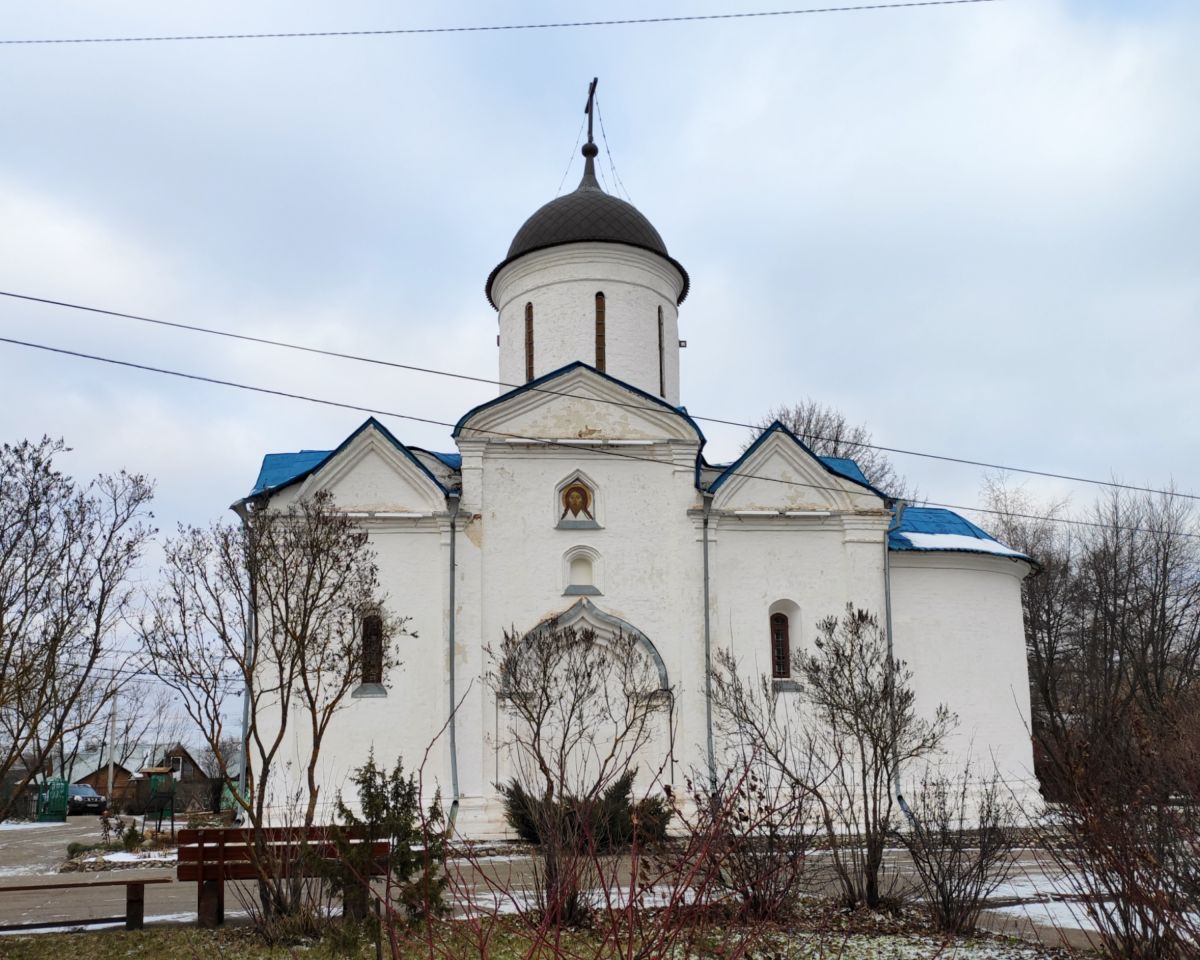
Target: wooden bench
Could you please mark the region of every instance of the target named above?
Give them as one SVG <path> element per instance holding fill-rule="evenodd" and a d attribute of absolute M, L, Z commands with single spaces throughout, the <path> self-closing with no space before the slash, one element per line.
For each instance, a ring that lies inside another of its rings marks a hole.
<path fill-rule="evenodd" d="M 29 892 L 100 887 L 126 886 L 126 911 L 123 916 L 72 920 L 56 920 L 0 925 L 0 930 L 8 931 L 13 930 L 40 929 L 63 926 L 68 927 L 116 923 L 123 921 L 127 930 L 141 930 L 144 924 L 144 887 L 149 884 L 172 883 L 171 877 L 149 879 L 109 880 L 49 883 L 0 887 L 0 894 L 12 892 Z"/>
<path fill-rule="evenodd" d="M 229 880 L 259 880 L 261 875 L 257 862 L 253 830 L 237 828 L 181 829 L 179 836 L 177 880 L 197 883 L 197 914 L 200 927 L 216 927 L 224 922 L 225 882 Z M 333 840 L 335 828 L 314 827 L 310 828 L 265 828 L 261 840 L 266 847 L 266 859 L 273 876 L 316 876 L 324 872 L 317 868 L 342 861 L 342 848 Z M 372 877 L 387 875 L 390 850 L 388 841 L 373 841 L 370 845 L 367 874 Z M 361 831 L 338 828 L 337 835 L 342 842 L 358 847 L 368 844 Z"/>

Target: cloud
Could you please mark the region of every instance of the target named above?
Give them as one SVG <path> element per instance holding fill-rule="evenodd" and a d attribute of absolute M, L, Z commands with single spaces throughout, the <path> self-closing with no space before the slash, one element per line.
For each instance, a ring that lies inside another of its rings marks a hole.
<path fill-rule="evenodd" d="M 0 287 L 488 377 L 496 376 L 495 322 L 481 285 L 525 217 L 555 193 L 578 128 L 586 80 L 599 73 L 606 138 L 625 186 L 693 276 L 682 314 L 684 402 L 696 413 L 753 422 L 772 406 L 812 394 L 871 424 L 881 443 L 1065 471 L 1200 488 L 1200 427 L 1189 417 L 1199 341 L 1199 129 L 1192 104 L 1200 18 L 1190 4 L 1122 6 L 1053 2 L 684 25 L 428 38 L 19 48 L 0 65 L 0 85 L 24 93 L 0 103 L 0 123 L 17 132 L 0 163 Z M 80 473 L 126 465 L 158 477 L 163 525 L 217 515 L 251 484 L 262 452 L 333 446 L 366 416 L 6 349 L 0 436 L 63 434 L 75 447 Z M 0 329 L 12 335 L 449 422 L 495 392 L 487 386 L 271 350 L 112 320 L 0 303 Z M 65 20 L 28 7 L 14 13 L 10 35 L 141 33 L 447 23 L 444 6 L 365 3 L 332 9 L 318 4 L 208 5 L 202 10 L 75 4 Z M 906 459 L 898 463 L 933 500 L 975 502 L 979 472 Z M 446 448 L 448 429 L 389 420 L 401 438 Z M 706 424 L 713 458 L 733 456 L 744 432 Z M 455 9 L 462 22 L 496 22 L 495 8 L 478 2 Z M 548 3 L 506 10 L 505 19 L 539 21 L 555 12 Z M 605 8 L 612 17 L 645 12 L 630 1 Z M 751 9 L 750 3 L 711 1 L 696 9 Z"/>

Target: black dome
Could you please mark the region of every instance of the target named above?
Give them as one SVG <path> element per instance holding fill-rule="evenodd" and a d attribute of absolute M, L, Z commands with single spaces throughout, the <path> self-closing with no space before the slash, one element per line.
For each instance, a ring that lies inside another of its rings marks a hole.
<path fill-rule="evenodd" d="M 505 259 L 489 275 L 486 286 L 487 299 L 496 307 L 492 299 L 492 284 L 500 270 L 516 259 L 531 252 L 576 242 L 598 242 L 619 243 L 651 251 L 669 261 L 680 273 L 684 281 L 679 303 L 686 297 L 689 285 L 688 275 L 681 265 L 670 256 L 660 235 L 646 217 L 631 204 L 602 190 L 595 176 L 592 156 L 588 155 L 583 178 L 575 191 L 556 198 L 544 205 L 525 221 L 514 237 Z"/>

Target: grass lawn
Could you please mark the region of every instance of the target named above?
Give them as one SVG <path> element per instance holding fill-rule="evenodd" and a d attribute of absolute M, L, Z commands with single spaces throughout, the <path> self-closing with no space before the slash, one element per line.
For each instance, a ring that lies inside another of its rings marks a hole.
<path fill-rule="evenodd" d="M 270 947 L 263 944 L 249 927 L 230 927 L 213 931 L 187 926 L 164 926 L 137 932 L 112 930 L 0 937 L 0 958 L 7 960 L 163 960 L 258 960 L 301 957 L 322 960 L 341 958 L 375 960 L 375 943 L 341 936 L 316 942 Z M 1046 960 L 1064 955 L 1060 952 L 996 938 L 964 939 L 947 943 L 925 935 L 897 933 L 827 933 L 804 932 L 773 934 L 767 944 L 747 956 L 768 960 L 918 960 L 925 957 L 964 960 Z M 530 942 L 517 928 L 506 925 L 491 939 L 489 955 L 493 960 L 515 960 L 528 955 Z M 596 958 L 596 941 L 587 932 L 567 935 L 568 957 Z M 465 938 L 451 949 L 444 946 L 437 956 L 463 958 L 478 956 L 476 944 Z M 692 956 L 716 959 L 730 954 L 717 949 Z M 416 948 L 401 955 L 412 960 L 429 954 Z M 454 925 L 446 926 L 447 937 L 455 937 Z M 385 941 L 382 956 L 391 956 Z M 540 955 L 548 960 L 554 954 L 546 951 Z M 618 956 L 613 950 L 603 956 Z"/>

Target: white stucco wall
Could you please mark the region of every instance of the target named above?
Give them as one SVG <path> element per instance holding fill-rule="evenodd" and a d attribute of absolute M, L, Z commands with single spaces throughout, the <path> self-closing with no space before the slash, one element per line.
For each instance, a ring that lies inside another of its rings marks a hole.
<path fill-rule="evenodd" d="M 535 378 L 578 360 L 596 366 L 595 331 L 595 294 L 605 294 L 606 372 L 655 396 L 662 396 L 673 405 L 679 404 L 679 331 L 676 305 L 684 280 L 668 261 L 653 253 L 616 243 L 573 243 L 527 254 L 502 269 L 493 283 L 493 296 L 499 310 L 500 381 L 517 385 L 526 383 L 525 338 L 525 304 L 533 303 Z M 660 389 L 658 315 L 661 306 L 663 318 L 663 354 L 665 393 Z"/>
<path fill-rule="evenodd" d="M 1019 584 L 1030 568 L 1024 561 L 966 553 L 892 553 L 892 588 L 895 653 L 914 671 L 918 709 L 929 715 L 938 703 L 945 703 L 959 718 L 959 727 L 947 746 L 949 772 L 960 773 L 963 762 L 970 756 L 985 776 L 995 768 L 1024 800 L 1036 795 L 1029 725 L 1029 689 Z M 910 790 L 921 770 L 909 770 L 905 789 Z"/>

